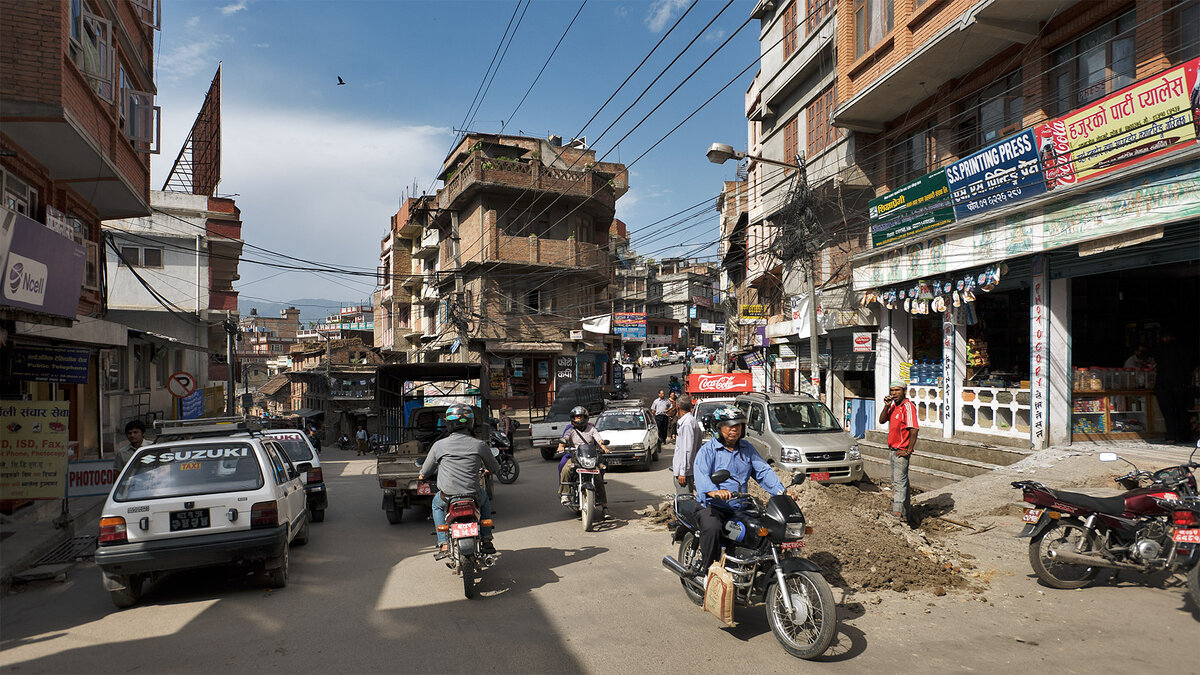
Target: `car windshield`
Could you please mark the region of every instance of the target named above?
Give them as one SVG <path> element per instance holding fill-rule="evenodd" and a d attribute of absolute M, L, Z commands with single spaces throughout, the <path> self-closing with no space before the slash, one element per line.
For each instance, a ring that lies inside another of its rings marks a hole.
<path fill-rule="evenodd" d="M 605 414 L 598 417 L 595 424 L 598 431 L 611 431 L 644 429 L 646 425 L 641 413 L 637 412 L 629 412 L 627 413 Z"/>
<path fill-rule="evenodd" d="M 302 432 L 297 431 L 293 432 L 273 432 L 268 435 L 278 441 L 284 448 L 290 460 L 294 463 L 309 461 L 313 460 L 313 452 L 304 436 Z"/>
<path fill-rule="evenodd" d="M 117 502 L 252 490 L 263 487 L 264 482 L 256 453 L 248 443 L 225 442 L 181 447 L 148 446 L 132 458 L 129 466 L 114 489 L 113 497 Z"/>
<path fill-rule="evenodd" d="M 696 404 L 693 413 L 697 418 L 702 419 L 711 414 L 718 409 L 725 407 L 730 407 L 734 405 L 732 401 L 701 401 Z"/>
<path fill-rule="evenodd" d="M 773 403 L 769 406 L 770 425 L 773 431 L 783 434 L 798 433 L 841 431 L 841 427 L 825 405 L 817 401 L 791 401 L 793 402 Z"/>

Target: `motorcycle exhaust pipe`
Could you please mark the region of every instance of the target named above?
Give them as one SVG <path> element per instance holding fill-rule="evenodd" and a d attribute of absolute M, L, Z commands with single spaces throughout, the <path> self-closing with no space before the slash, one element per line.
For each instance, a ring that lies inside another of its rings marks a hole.
<path fill-rule="evenodd" d="M 1052 551 L 1048 554 L 1054 561 L 1068 564 L 1136 571 L 1144 571 L 1145 567 L 1133 564 L 1114 561 L 1099 557 L 1081 554 L 1070 551 Z"/>
<path fill-rule="evenodd" d="M 662 562 L 664 567 L 678 576 L 694 590 L 699 593 L 704 593 L 704 586 L 695 580 L 691 573 L 672 557 L 668 555 L 663 558 Z"/>

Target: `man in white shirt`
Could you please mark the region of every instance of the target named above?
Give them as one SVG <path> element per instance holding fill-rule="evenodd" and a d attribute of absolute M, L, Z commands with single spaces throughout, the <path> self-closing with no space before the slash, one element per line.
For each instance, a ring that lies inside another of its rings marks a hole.
<path fill-rule="evenodd" d="M 690 396 L 685 395 L 678 400 L 677 405 L 680 410 L 684 412 L 677 422 L 675 449 L 673 457 L 672 467 L 677 493 L 694 492 L 693 466 L 696 453 L 703 441 L 701 425 L 692 412 L 693 408 L 693 403 Z"/>
<path fill-rule="evenodd" d="M 655 418 L 659 433 L 659 437 L 662 442 L 666 441 L 667 437 L 669 417 L 667 413 L 671 406 L 671 402 L 667 397 L 665 390 L 659 389 L 658 396 L 651 404 L 650 409 Z"/>

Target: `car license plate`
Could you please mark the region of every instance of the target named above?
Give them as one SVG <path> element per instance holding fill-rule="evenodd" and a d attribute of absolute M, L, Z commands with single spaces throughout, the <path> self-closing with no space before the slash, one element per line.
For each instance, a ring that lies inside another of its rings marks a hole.
<path fill-rule="evenodd" d="M 421 481 L 423 482 L 418 482 L 417 491 L 417 495 L 428 495 L 432 494 L 431 484 L 428 482 Z"/>
<path fill-rule="evenodd" d="M 785 550 L 802 548 L 806 545 L 804 541 L 792 541 L 781 543 L 781 548 Z"/>
<path fill-rule="evenodd" d="M 169 531 L 179 531 L 197 529 L 210 527 L 210 516 L 209 509 L 194 509 L 192 510 L 174 511 L 170 513 L 170 520 Z"/>
<path fill-rule="evenodd" d="M 589 469 L 577 468 L 577 473 L 590 474 L 598 474 L 601 472 L 597 469 Z"/>
<path fill-rule="evenodd" d="M 1174 541 L 1178 543 L 1195 543 L 1200 544 L 1200 528 L 1190 528 L 1186 529 L 1176 529 L 1173 535 Z"/>
<path fill-rule="evenodd" d="M 1037 523 L 1045 509 L 1026 509 L 1022 517 L 1023 522 L 1030 523 Z"/>
<path fill-rule="evenodd" d="M 458 538 L 479 536 L 479 524 L 476 522 L 465 522 L 461 523 L 451 523 L 451 534 L 452 538 Z"/>
<path fill-rule="evenodd" d="M 816 481 L 826 481 L 830 479 L 830 472 L 814 472 L 808 475 L 810 479 Z"/>

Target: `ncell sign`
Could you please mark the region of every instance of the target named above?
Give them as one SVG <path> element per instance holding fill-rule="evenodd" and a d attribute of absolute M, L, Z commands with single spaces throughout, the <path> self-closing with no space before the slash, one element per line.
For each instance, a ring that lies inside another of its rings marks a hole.
<path fill-rule="evenodd" d="M 76 316 L 85 268 L 85 253 L 83 248 L 70 239 L 19 213 L 0 206 L 0 259 L 3 263 L 3 286 L 0 290 L 0 306 L 17 308 L 69 318 Z"/>

